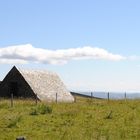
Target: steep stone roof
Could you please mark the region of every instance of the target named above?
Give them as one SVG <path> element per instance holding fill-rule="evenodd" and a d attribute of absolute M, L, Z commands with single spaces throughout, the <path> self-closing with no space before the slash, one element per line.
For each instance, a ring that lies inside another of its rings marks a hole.
<path fill-rule="evenodd" d="M 66 88 L 65 86 L 59 77 L 56 73 L 44 70 L 25 70 L 18 68 L 17 68 L 18 70 L 21 74 L 25 80 L 29 85 L 33 91 L 37 96 L 40 100 L 45 101 L 56 101 L 56 92 L 57 94 L 57 101 L 60 102 L 73 102 L 74 100 L 73 96 L 70 93 Z"/>

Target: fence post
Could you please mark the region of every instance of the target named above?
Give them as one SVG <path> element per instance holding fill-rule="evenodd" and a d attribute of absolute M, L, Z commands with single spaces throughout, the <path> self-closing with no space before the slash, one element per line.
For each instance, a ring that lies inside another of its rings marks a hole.
<path fill-rule="evenodd" d="M 58 101 L 58 94 L 56 92 L 56 104 Z"/>
<path fill-rule="evenodd" d="M 107 96 L 109 102 L 110 97 L 109 93 L 109 91 L 107 95 L 108 97 Z"/>
<path fill-rule="evenodd" d="M 91 92 L 91 100 L 93 97 L 93 92 Z"/>
<path fill-rule="evenodd" d="M 125 96 L 125 102 L 127 98 L 126 96 L 126 92 L 125 91 L 124 98 Z"/>
<path fill-rule="evenodd" d="M 11 94 L 11 107 L 13 107 L 13 94 Z"/>

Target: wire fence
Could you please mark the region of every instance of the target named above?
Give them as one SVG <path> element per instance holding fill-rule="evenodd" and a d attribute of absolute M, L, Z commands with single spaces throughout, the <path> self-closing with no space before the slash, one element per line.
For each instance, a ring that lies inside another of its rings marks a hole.
<path fill-rule="evenodd" d="M 74 102 L 76 103 L 79 99 L 78 96 L 81 97 L 89 98 L 94 99 L 109 100 L 107 101 L 112 100 L 125 100 L 125 101 L 129 99 L 140 99 L 140 94 L 137 95 L 137 97 L 135 93 L 134 95 L 136 96 L 134 96 L 131 94 L 125 92 L 120 94 L 116 94 L 109 92 L 101 92 L 103 93 L 99 92 L 100 93 L 94 92 L 89 92 L 81 93 L 71 92 L 71 94 L 72 94 L 74 98 Z M 40 101 L 37 96 L 37 94 L 34 99 L 32 98 L 33 99 L 25 98 L 27 99 L 23 98 L 16 98 L 12 95 L 14 94 L 11 94 L 11 97 L 6 99 L 4 98 L 0 98 L 0 100 L 3 100 L 4 99 L 8 101 L 9 102 L 9 106 L 12 107 L 15 105 L 17 104 L 15 103 L 19 100 L 22 100 L 22 102 L 29 102 L 34 105 L 38 105 L 38 104 Z M 59 102 L 58 98 L 58 95 L 56 92 L 55 97 L 54 101 L 53 99 L 53 104 L 54 102 L 57 103 Z"/>
<path fill-rule="evenodd" d="M 99 99 L 103 99 L 112 100 L 110 99 L 115 100 L 120 100 L 135 99 L 140 99 L 140 93 L 130 93 L 132 94 L 128 93 L 124 92 L 125 93 L 120 93 L 106 92 L 83 92 L 79 93 L 75 92 L 71 92 L 72 95 L 74 96 L 78 96 L 92 98 Z"/>

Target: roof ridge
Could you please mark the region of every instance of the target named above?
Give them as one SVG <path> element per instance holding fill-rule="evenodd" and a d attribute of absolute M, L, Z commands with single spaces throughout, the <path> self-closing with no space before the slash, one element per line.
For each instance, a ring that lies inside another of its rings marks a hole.
<path fill-rule="evenodd" d="M 45 73 L 57 75 L 57 73 L 56 72 L 44 69 L 43 70 L 41 69 L 32 69 L 30 68 L 26 69 L 18 67 L 15 66 L 18 71 L 21 72 L 34 72 Z"/>

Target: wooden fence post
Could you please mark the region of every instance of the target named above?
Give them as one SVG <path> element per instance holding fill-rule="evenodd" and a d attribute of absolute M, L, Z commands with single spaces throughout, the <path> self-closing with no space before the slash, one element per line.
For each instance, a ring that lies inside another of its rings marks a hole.
<path fill-rule="evenodd" d="M 125 96 L 125 102 L 127 100 L 126 93 L 125 91 L 124 98 Z"/>
<path fill-rule="evenodd" d="M 56 92 L 56 104 L 58 101 L 58 94 Z"/>
<path fill-rule="evenodd" d="M 11 107 L 13 107 L 13 94 L 11 94 Z"/>
<path fill-rule="evenodd" d="M 93 97 L 93 92 L 91 92 L 91 100 Z"/>
<path fill-rule="evenodd" d="M 109 91 L 107 95 L 108 97 L 107 96 L 109 102 L 110 97 L 109 93 Z"/>

